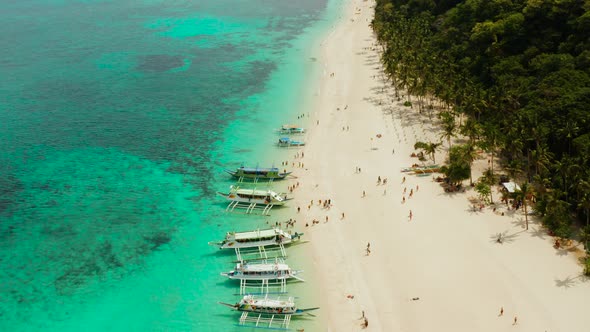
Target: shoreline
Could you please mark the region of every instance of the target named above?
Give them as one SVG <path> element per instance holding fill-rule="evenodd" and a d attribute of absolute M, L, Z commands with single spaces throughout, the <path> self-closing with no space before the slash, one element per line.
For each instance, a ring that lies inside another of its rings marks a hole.
<path fill-rule="evenodd" d="M 373 15 L 373 1 L 352 0 L 346 5 L 345 14 L 321 44 L 318 61 L 324 68 L 313 102 L 312 114 L 303 159 L 306 170 L 299 174 L 300 187 L 296 191 L 293 206 L 298 231 L 303 231 L 310 242 L 302 251 L 307 252 L 313 271 L 322 329 L 332 331 L 361 331 L 362 316 L 368 317 L 368 331 L 506 331 L 516 329 L 527 331 L 576 331 L 590 325 L 590 318 L 582 311 L 590 296 L 590 284 L 583 279 L 572 248 L 557 250 L 552 247 L 552 240 L 538 222 L 531 220 L 529 231 L 525 231 L 521 211 L 508 211 L 500 204 L 477 211 L 468 200 L 477 194 L 468 186 L 466 193 L 447 193 L 429 176 L 420 177 L 399 172 L 418 160 L 410 157 L 415 141 L 439 141 L 438 125 L 394 99 L 392 89 L 385 81 L 374 36 L 369 25 Z M 485 154 L 474 165 L 474 180 L 487 167 Z M 440 162 L 445 158 L 447 147 L 446 142 L 435 158 Z M 330 209 L 318 205 L 318 199 L 333 201 Z M 505 241 L 499 245 L 495 240 L 498 233 L 504 234 Z M 377 184 L 378 177 L 388 179 L 387 185 Z M 320 220 L 319 224 L 312 226 L 312 219 Z M 366 256 L 368 242 L 372 253 Z"/>

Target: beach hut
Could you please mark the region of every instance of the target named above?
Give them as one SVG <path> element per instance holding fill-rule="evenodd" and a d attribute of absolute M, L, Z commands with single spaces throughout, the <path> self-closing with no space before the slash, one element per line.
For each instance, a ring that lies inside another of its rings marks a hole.
<path fill-rule="evenodd" d="M 502 185 L 502 190 L 511 195 L 513 195 L 516 191 L 520 191 L 522 189 L 514 182 L 503 182 Z"/>

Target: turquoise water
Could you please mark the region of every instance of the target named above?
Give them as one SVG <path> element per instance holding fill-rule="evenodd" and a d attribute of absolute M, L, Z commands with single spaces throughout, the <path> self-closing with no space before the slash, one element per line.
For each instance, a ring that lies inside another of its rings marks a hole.
<path fill-rule="evenodd" d="M 295 122 L 302 112 L 304 85 L 318 72 L 317 64 L 310 58 L 312 43 L 332 25 L 344 0 L 328 0 L 72 1 L 0 1 L 0 50 L 0 170 L 0 331 L 231 331 L 239 316 L 215 303 L 236 301 L 237 284 L 223 280 L 218 273 L 231 268 L 233 256 L 220 254 L 206 242 L 221 238 L 226 231 L 261 226 L 286 213 L 268 217 L 228 214 L 214 192 L 227 189 L 231 182 L 221 171 L 243 163 L 279 164 L 291 154 L 272 147 L 276 137 L 271 130 L 285 122 Z M 305 321 L 292 323 L 293 327 L 313 325 Z"/>

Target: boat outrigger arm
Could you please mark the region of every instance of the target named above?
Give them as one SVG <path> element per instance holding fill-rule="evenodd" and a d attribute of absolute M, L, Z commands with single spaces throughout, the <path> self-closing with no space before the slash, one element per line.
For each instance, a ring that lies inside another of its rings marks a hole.
<path fill-rule="evenodd" d="M 311 314 L 310 311 L 318 310 L 321 308 L 319 307 L 311 307 L 313 308 L 297 309 L 295 313 L 283 314 L 281 315 L 289 315 L 294 316 L 306 314 L 315 317 L 315 315 Z M 239 310 L 240 303 L 232 304 L 219 301 L 218 304 L 228 307 L 233 310 Z M 276 315 L 280 314 L 274 313 L 272 314 Z"/>

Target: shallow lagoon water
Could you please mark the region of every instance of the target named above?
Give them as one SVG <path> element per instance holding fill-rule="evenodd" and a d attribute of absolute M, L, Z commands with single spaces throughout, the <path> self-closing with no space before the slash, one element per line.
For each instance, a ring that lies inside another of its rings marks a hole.
<path fill-rule="evenodd" d="M 329 28 L 342 1 L 310 0 L 299 1 L 231 0 L 172 1 L 0 1 L 1 46 L 5 53 L 0 61 L 0 241 L 0 330 L 21 331 L 137 330 L 168 331 L 232 331 L 238 316 L 215 302 L 236 300 L 237 284 L 222 279 L 218 272 L 232 268 L 233 255 L 220 254 L 206 242 L 221 238 L 226 231 L 263 226 L 277 218 L 226 214 L 222 200 L 214 195 L 233 183 L 221 170 L 238 166 L 241 162 L 279 165 L 285 154 L 272 146 L 276 137 L 272 129 L 295 118 L 301 111 L 303 87 L 317 69 L 307 55 L 312 42 Z"/>

